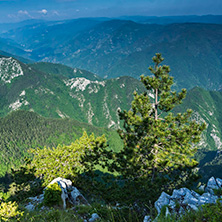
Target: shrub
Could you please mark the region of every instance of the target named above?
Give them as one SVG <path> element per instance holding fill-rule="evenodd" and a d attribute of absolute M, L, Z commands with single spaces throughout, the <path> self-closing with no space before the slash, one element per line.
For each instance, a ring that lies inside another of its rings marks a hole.
<path fill-rule="evenodd" d="M 18 204 L 17 206 L 16 202 L 2 202 L 0 205 L 0 221 L 8 221 L 12 219 L 16 219 L 18 222 L 21 215 L 22 216 L 23 213 L 22 212 L 18 210 Z"/>
<path fill-rule="evenodd" d="M 44 204 L 47 206 L 60 205 L 62 200 L 61 199 L 62 190 L 61 189 L 59 185 L 57 184 L 59 183 L 53 183 L 46 187 L 45 191 L 44 192 Z"/>
<path fill-rule="evenodd" d="M 59 145 L 55 148 L 34 149 L 30 150 L 34 155 L 33 160 L 31 164 L 36 170 L 36 176 L 43 176 L 44 181 L 44 185 L 46 185 L 56 178 L 62 175 L 65 178 L 72 178 L 73 181 L 79 174 L 86 172 L 94 170 L 99 163 L 99 159 L 103 161 L 101 149 L 104 153 L 107 146 L 105 136 L 95 138 L 93 133 L 89 137 L 85 131 L 83 135 L 80 139 L 78 139 L 73 143 L 69 146 L 63 145 Z M 102 161 L 100 164 L 103 165 Z"/>

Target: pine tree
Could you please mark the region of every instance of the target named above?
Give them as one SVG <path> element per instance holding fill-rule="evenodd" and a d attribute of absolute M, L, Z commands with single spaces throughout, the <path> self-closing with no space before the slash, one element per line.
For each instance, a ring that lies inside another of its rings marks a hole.
<path fill-rule="evenodd" d="M 131 179 L 140 178 L 145 178 L 153 183 L 161 177 L 170 179 L 175 172 L 180 173 L 186 169 L 190 169 L 196 166 L 197 164 L 193 157 L 197 149 L 194 145 L 199 142 L 202 131 L 205 129 L 205 124 L 199 124 L 191 119 L 192 110 L 188 109 L 185 113 L 181 113 L 173 114 L 172 110 L 175 106 L 180 104 L 187 94 L 185 89 L 178 93 L 171 90 L 173 83 L 173 78 L 169 74 L 170 70 L 169 66 L 164 65 L 160 65 L 163 60 L 162 55 L 158 53 L 153 57 L 154 67 L 148 67 L 152 74 L 151 76 L 141 76 L 141 81 L 144 85 L 147 91 L 139 95 L 135 91 L 131 109 L 132 110 L 119 112 L 120 119 L 123 120 L 123 130 L 118 131 L 124 143 L 124 147 L 121 152 L 116 154 L 116 159 L 113 163 L 112 167 L 120 173 L 125 178 Z"/>

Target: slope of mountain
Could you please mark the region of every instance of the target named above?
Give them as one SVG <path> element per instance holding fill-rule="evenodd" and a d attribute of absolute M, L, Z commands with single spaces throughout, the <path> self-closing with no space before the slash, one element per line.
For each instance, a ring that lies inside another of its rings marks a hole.
<path fill-rule="evenodd" d="M 7 52 L 3 51 L 0 50 L 0 56 L 11 57 L 12 57 L 26 64 L 30 64 L 34 62 L 33 61 L 22 57 L 11 54 Z"/>
<path fill-rule="evenodd" d="M 175 108 L 174 112 L 184 112 L 187 108 L 191 108 L 194 112 L 193 113 L 193 118 L 197 121 L 201 122 L 205 121 L 207 124 L 207 128 L 203 134 L 202 141 L 200 142 L 202 150 L 208 150 L 215 151 L 222 150 L 222 113 L 221 109 L 222 97 L 222 92 L 212 91 L 207 91 L 198 87 L 196 87 L 189 91 L 185 100 L 180 106 Z"/>
<path fill-rule="evenodd" d="M 16 167 L 20 165 L 24 158 L 28 156 L 27 150 L 31 148 L 36 148 L 38 147 L 43 148 L 44 146 L 51 147 L 55 147 L 59 144 L 71 144 L 76 139 L 81 137 L 85 130 L 88 134 L 94 133 L 96 137 L 105 134 L 109 145 L 110 149 L 117 150 L 121 148 L 122 144 L 118 134 L 114 131 L 109 130 L 105 128 L 98 128 L 85 123 L 81 123 L 75 120 L 71 119 L 55 119 L 45 118 L 33 112 L 23 111 L 17 111 L 11 113 L 5 117 L 0 119 L 0 177 L 12 167 Z"/>
<path fill-rule="evenodd" d="M 85 70 L 83 70 L 76 68 L 72 68 L 61 64 L 57 64 L 44 62 L 38 62 L 40 63 L 28 64 L 33 68 L 39 70 L 46 73 L 57 75 L 65 76 L 69 78 L 71 78 L 82 77 L 93 81 L 98 80 L 102 80 L 102 78 L 97 75 L 94 74 Z"/>
<path fill-rule="evenodd" d="M 46 117 L 64 118 L 68 117 L 97 126 L 110 127 L 119 127 L 118 110 L 121 109 L 129 109 L 133 96 L 133 91 L 136 90 L 141 93 L 144 88 L 140 82 L 132 78 L 124 77 L 103 81 L 93 80 L 89 80 L 91 79 L 97 79 L 93 73 L 90 77 L 90 73 L 75 69 L 71 71 L 77 71 L 73 74 L 81 74 L 83 77 L 69 78 L 63 76 L 47 74 L 37 70 L 12 58 L 2 57 L 0 59 L 0 115 L 3 116 L 9 112 L 17 109 L 32 110 Z M 84 78 L 85 73 L 90 78 L 88 79 Z M 65 70 L 69 70 L 66 66 Z"/>
<path fill-rule="evenodd" d="M 8 39 L 0 38 L 0 50 L 5 52 L 3 52 L 4 56 L 6 52 L 7 53 L 17 56 L 21 57 L 28 58 L 32 55 L 30 54 L 24 50 L 22 46 L 14 41 L 10 39 Z"/>
<path fill-rule="evenodd" d="M 166 59 L 166 64 L 170 65 L 177 84 L 177 88 L 186 88 L 190 89 L 197 86 L 212 90 L 220 90 L 222 79 L 222 59 L 221 55 L 222 47 L 221 41 L 222 31 L 222 24 L 198 24 L 192 23 L 163 25 L 151 24 L 141 24 L 130 21 L 122 20 L 99 21 L 87 19 L 80 19 L 67 22 L 62 22 L 50 25 L 26 26 L 3 34 L 4 38 L 11 38 L 19 44 L 24 45 L 31 58 L 37 61 L 42 61 L 58 63 L 62 63 L 70 66 L 88 70 L 101 76 L 110 78 L 127 75 L 137 78 L 143 73 L 148 74 L 148 67 L 151 63 L 151 57 L 157 52 L 161 52 Z"/>
<path fill-rule="evenodd" d="M 195 15 L 188 15 L 186 16 L 125 16 L 119 17 L 119 19 L 135 21 L 135 22 L 147 24 L 161 24 L 186 23 L 203 23 L 218 24 L 222 24 L 222 16 L 220 15 L 205 15 L 201 16 Z"/>
<path fill-rule="evenodd" d="M 20 21 L 22 22 L 8 23 L 0 23 L 0 33 L 4 33 L 12 29 L 14 29 L 28 25 L 32 25 L 38 23 L 42 23 L 47 22 L 43 20 L 31 19 L 27 19 L 29 20 Z"/>

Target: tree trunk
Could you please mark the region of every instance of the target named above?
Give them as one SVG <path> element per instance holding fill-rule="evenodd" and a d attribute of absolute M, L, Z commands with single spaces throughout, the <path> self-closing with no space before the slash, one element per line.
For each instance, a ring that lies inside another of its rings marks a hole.
<path fill-rule="evenodd" d="M 155 120 L 159 119 L 158 118 L 158 109 L 157 111 L 158 105 L 158 89 L 155 89 Z"/>

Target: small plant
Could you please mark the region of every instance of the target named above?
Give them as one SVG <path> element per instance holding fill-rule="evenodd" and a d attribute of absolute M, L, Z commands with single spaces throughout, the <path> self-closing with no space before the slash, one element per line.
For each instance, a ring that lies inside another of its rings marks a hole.
<path fill-rule="evenodd" d="M 206 192 L 203 190 L 198 189 L 194 189 L 194 191 L 200 195 L 201 195 Z"/>
<path fill-rule="evenodd" d="M 59 185 L 57 184 L 59 183 L 52 183 L 54 184 L 50 184 L 45 190 L 44 195 L 44 203 L 47 207 L 48 206 L 60 205 L 62 201 L 61 197 L 62 191 Z"/>
<path fill-rule="evenodd" d="M 219 197 L 222 195 L 222 189 L 221 188 L 219 189 L 213 189 L 215 195 Z"/>
<path fill-rule="evenodd" d="M 17 219 L 15 220 L 19 221 L 20 216 L 24 215 L 22 214 L 24 213 L 18 210 L 18 204 L 17 206 L 16 202 L 2 202 L 0 205 L 0 221 L 8 221 L 13 219 Z"/>

